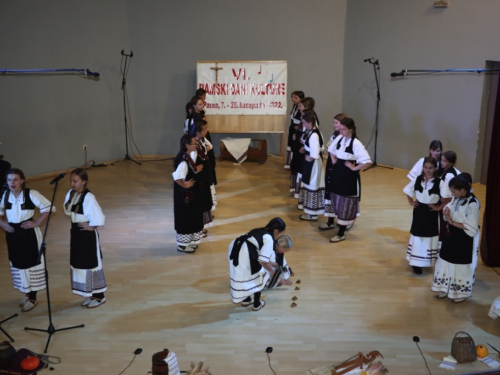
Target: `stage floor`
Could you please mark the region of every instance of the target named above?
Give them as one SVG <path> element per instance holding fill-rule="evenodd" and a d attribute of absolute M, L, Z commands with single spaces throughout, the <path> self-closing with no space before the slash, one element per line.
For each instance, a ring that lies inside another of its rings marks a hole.
<path fill-rule="evenodd" d="M 69 218 L 63 214 L 62 203 L 69 186 L 69 176 L 63 179 L 56 197 L 57 213 L 52 217 L 47 239 L 47 254 L 54 325 L 56 329 L 81 324 L 86 327 L 55 333 L 49 346 L 49 354 L 62 358 L 62 363 L 54 366 L 57 374 L 118 374 L 128 365 L 136 348 L 144 349 L 125 374 L 145 374 L 151 370 L 151 355 L 166 348 L 176 353 L 181 370 L 187 370 L 190 362 L 204 361 L 214 375 L 272 374 L 265 349 L 272 346 L 271 364 L 277 374 L 301 374 L 310 369 L 334 364 L 361 352 L 380 351 L 385 357 L 383 362 L 392 374 L 428 374 L 424 362 L 411 337 L 420 336 L 420 346 L 434 375 L 451 373 L 437 367 L 450 350 L 456 331 L 467 331 L 479 345 L 489 343 L 500 349 L 500 320 L 493 320 L 486 315 L 492 302 L 500 293 L 500 275 L 479 261 L 472 299 L 457 305 L 447 300 L 436 300 L 431 290 L 432 272 L 426 269 L 422 276 L 414 275 L 405 258 L 412 212 L 402 189 L 408 182 L 405 170 L 376 168 L 362 173 L 361 215 L 343 243 L 328 243 L 335 231 L 318 232 L 317 226 L 324 222 L 303 222 L 289 191 L 289 172 L 283 169 L 281 158 L 269 157 L 265 164 L 245 163 L 239 166 L 227 161 L 217 163 L 217 207 L 213 226 L 195 254 L 177 253 L 173 223 L 172 160 L 146 162 L 141 166 L 128 162 L 89 171 L 89 189 L 95 194 L 106 216 L 106 226 L 100 230 L 104 269 L 108 285 L 107 302 L 95 310 L 79 307 L 83 299 L 71 293 L 69 265 Z M 267 305 L 259 313 L 232 303 L 229 296 L 227 250 L 231 240 L 253 228 L 260 227 L 278 215 L 287 223 L 287 232 L 294 241 L 294 247 L 286 256 L 295 274 L 293 286 L 262 293 Z M 47 334 L 23 330 L 26 326 L 44 329 L 48 328 L 47 301 L 44 291 L 39 293 L 39 305 L 31 312 L 21 313 L 17 303 L 23 295 L 12 288 L 6 245 L 3 238 L 0 242 L 0 320 L 17 312 L 19 316 L 2 325 L 15 340 L 14 347 L 42 353 L 47 339 Z M 50 199 L 53 187 L 46 178 L 27 184 Z M 488 370 L 486 365 L 477 362 L 457 366 L 455 373 Z M 485 186 L 475 185 L 474 190 L 485 210 Z M 290 308 L 294 295 L 298 307 Z"/>

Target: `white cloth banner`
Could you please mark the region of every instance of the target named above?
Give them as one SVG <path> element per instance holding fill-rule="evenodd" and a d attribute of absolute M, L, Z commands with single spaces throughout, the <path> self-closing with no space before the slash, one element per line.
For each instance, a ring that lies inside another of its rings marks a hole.
<path fill-rule="evenodd" d="M 287 61 L 219 62 L 197 62 L 197 88 L 204 88 L 207 92 L 205 106 L 207 110 L 207 115 L 287 115 Z"/>

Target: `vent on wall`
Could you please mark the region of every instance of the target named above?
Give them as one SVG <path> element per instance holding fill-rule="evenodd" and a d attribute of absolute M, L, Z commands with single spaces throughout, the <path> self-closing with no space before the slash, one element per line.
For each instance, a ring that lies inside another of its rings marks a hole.
<path fill-rule="evenodd" d="M 437 8 L 447 8 L 449 5 L 449 0 L 435 0 L 434 3 L 434 7 Z"/>

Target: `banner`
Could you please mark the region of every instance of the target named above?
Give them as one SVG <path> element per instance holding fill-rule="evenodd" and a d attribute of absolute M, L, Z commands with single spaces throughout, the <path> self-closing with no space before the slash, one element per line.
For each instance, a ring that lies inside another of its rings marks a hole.
<path fill-rule="evenodd" d="M 206 62 L 202 61 L 197 63 L 197 88 L 204 88 L 207 92 L 205 106 L 207 115 L 287 115 L 287 61 L 264 61 Z"/>

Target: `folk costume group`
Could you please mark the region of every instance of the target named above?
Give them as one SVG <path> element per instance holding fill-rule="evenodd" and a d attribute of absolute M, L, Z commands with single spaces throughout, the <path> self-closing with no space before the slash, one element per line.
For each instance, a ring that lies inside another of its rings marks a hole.
<path fill-rule="evenodd" d="M 423 275 L 423 268 L 434 266 L 434 275 L 431 290 L 437 292 L 436 298 L 441 299 L 448 298 L 454 303 L 461 303 L 471 297 L 478 257 L 479 239 L 479 202 L 472 192 L 472 179 L 469 173 L 462 173 L 454 167 L 458 156 L 452 151 L 442 152 L 442 143 L 438 140 L 433 140 L 429 147 L 429 156 L 419 159 L 407 176 L 411 181 L 403 190 L 406 195 L 409 203 L 413 208 L 413 219 L 410 232 L 411 234 L 406 257 L 415 274 Z"/>
<path fill-rule="evenodd" d="M 429 156 L 421 158 L 407 175 L 411 181 L 403 190 L 413 208 L 413 217 L 406 257 L 415 274 L 422 275 L 424 268 L 435 266 L 432 288 L 438 299 L 449 297 L 454 303 L 462 303 L 471 295 L 478 255 L 479 235 L 479 202 L 472 192 L 472 180 L 470 174 L 462 173 L 455 167 L 457 156 L 453 151 L 442 152 L 442 143 L 436 139 L 429 145 Z M 337 235 L 331 238 L 330 242 L 336 243 L 346 239 L 345 232 L 351 229 L 360 212 L 359 206 L 361 191 L 359 171 L 371 164 L 371 159 L 365 148 L 356 136 L 354 121 L 342 113 L 333 118 L 334 132 L 327 145 L 328 152 L 325 171 L 322 167 L 323 139 L 319 130 L 319 121 L 314 111 L 314 99 L 306 97 L 302 91 L 294 91 L 292 95 L 293 107 L 291 113 L 285 168 L 290 170 L 290 190 L 298 200 L 297 208 L 304 211 L 301 220 L 316 221 L 321 213 L 328 218 L 327 222 L 319 226 L 319 230 L 339 229 Z"/>
<path fill-rule="evenodd" d="M 19 169 L 11 168 L 6 173 L 6 189 L 2 193 L 0 199 L 0 216 L 6 216 L 6 220 L 0 219 L 0 226 L 5 230 L 10 264 L 14 288 L 25 294 L 19 303 L 22 312 L 28 312 L 37 306 L 37 292 L 46 289 L 45 259 L 41 251 L 42 235 L 39 226 L 46 221 L 52 208 L 52 212 L 56 212 L 56 207 L 51 206 L 51 202 L 37 191 L 25 187 L 25 174 Z M 97 227 L 105 224 L 105 217 L 95 197 L 86 187 L 88 179 L 87 173 L 84 169 L 78 168 L 71 173 L 71 188 L 66 195 L 64 206 L 64 212 L 71 217 L 70 248 L 71 287 L 73 293 L 85 297 L 80 306 L 91 308 L 96 308 L 106 302 L 104 293 L 107 289 L 102 266 L 102 258 Z M 37 209 L 41 212 L 38 219 L 33 218 Z"/>
<path fill-rule="evenodd" d="M 412 181 L 403 189 L 413 210 L 413 218 L 406 258 L 416 274 L 422 274 L 424 268 L 435 266 L 431 289 L 439 300 L 447 297 L 455 303 L 461 303 L 471 296 L 478 255 L 479 233 L 479 203 L 472 191 L 472 180 L 469 174 L 458 171 L 455 167 L 457 156 L 453 151 L 442 152 L 442 143 L 434 140 L 429 147 L 429 156 L 418 161 L 407 176 Z M 329 242 L 336 243 L 346 240 L 345 232 L 351 229 L 360 212 L 361 185 L 359 171 L 371 164 L 370 156 L 356 135 L 355 121 L 341 113 L 333 118 L 334 133 L 327 144 L 326 169 L 323 168 L 324 139 L 319 129 L 319 121 L 314 109 L 314 99 L 305 97 L 302 91 L 292 93 L 293 105 L 285 168 L 291 171 L 290 190 L 298 201 L 297 208 L 304 211 L 300 219 L 315 222 L 321 214 L 328 218 L 327 222 L 319 226 L 318 230 L 330 230 L 338 227 L 338 232 Z M 215 192 L 216 180 L 214 155 L 204 111 L 205 91 L 200 89 L 186 106 L 187 114 L 179 151 L 174 160 L 174 219 L 178 252 L 194 253 L 213 219 L 212 213 L 217 203 Z M 0 195 L 0 216 L 6 216 L 6 220 L 0 219 L 0 226 L 5 230 L 14 288 L 25 294 L 19 304 L 23 313 L 32 310 L 37 304 L 37 292 L 46 288 L 44 257 L 40 252 L 42 237 L 39 227 L 56 208 L 37 191 L 26 188 L 24 173 L 18 169 L 9 169 L 6 174 L 6 187 Z M 278 216 L 261 228 L 254 229 L 230 242 L 228 253 L 231 301 L 258 311 L 266 305 L 260 296 L 263 290 L 291 284 L 290 277 L 292 273 L 283 254 L 293 246 L 290 238 L 284 234 L 286 223 Z M 87 188 L 88 178 L 86 170 L 79 168 L 71 172 L 71 187 L 64 200 L 63 212 L 71 218 L 70 249 L 71 288 L 73 293 L 84 297 L 82 307 L 95 308 L 106 302 L 104 294 L 107 288 L 103 270 L 102 255 L 97 228 L 105 224 L 105 217 L 95 197 Z M 37 208 L 40 213 L 38 219 L 33 218 Z"/>
<path fill-rule="evenodd" d="M 330 239 L 333 244 L 346 240 L 345 232 L 353 227 L 354 222 L 360 213 L 359 204 L 361 197 L 361 191 L 360 170 L 371 165 L 371 158 L 363 145 L 356 136 L 356 128 L 354 120 L 343 114 L 336 115 L 333 121 L 334 131 L 327 145 L 326 161 L 326 168 L 323 168 L 323 156 L 325 148 L 323 137 L 319 129 L 319 120 L 314 110 L 315 102 L 313 98 L 305 97 L 303 92 L 295 91 L 292 95 L 293 106 L 291 114 L 291 122 L 289 130 L 292 134 L 288 139 L 287 154 L 285 168 L 291 170 L 290 183 L 290 189 L 298 201 L 297 208 L 305 213 L 299 219 L 307 221 L 317 221 L 320 214 L 328 218 L 327 222 L 319 226 L 319 230 L 339 229 L 337 234 Z"/>

